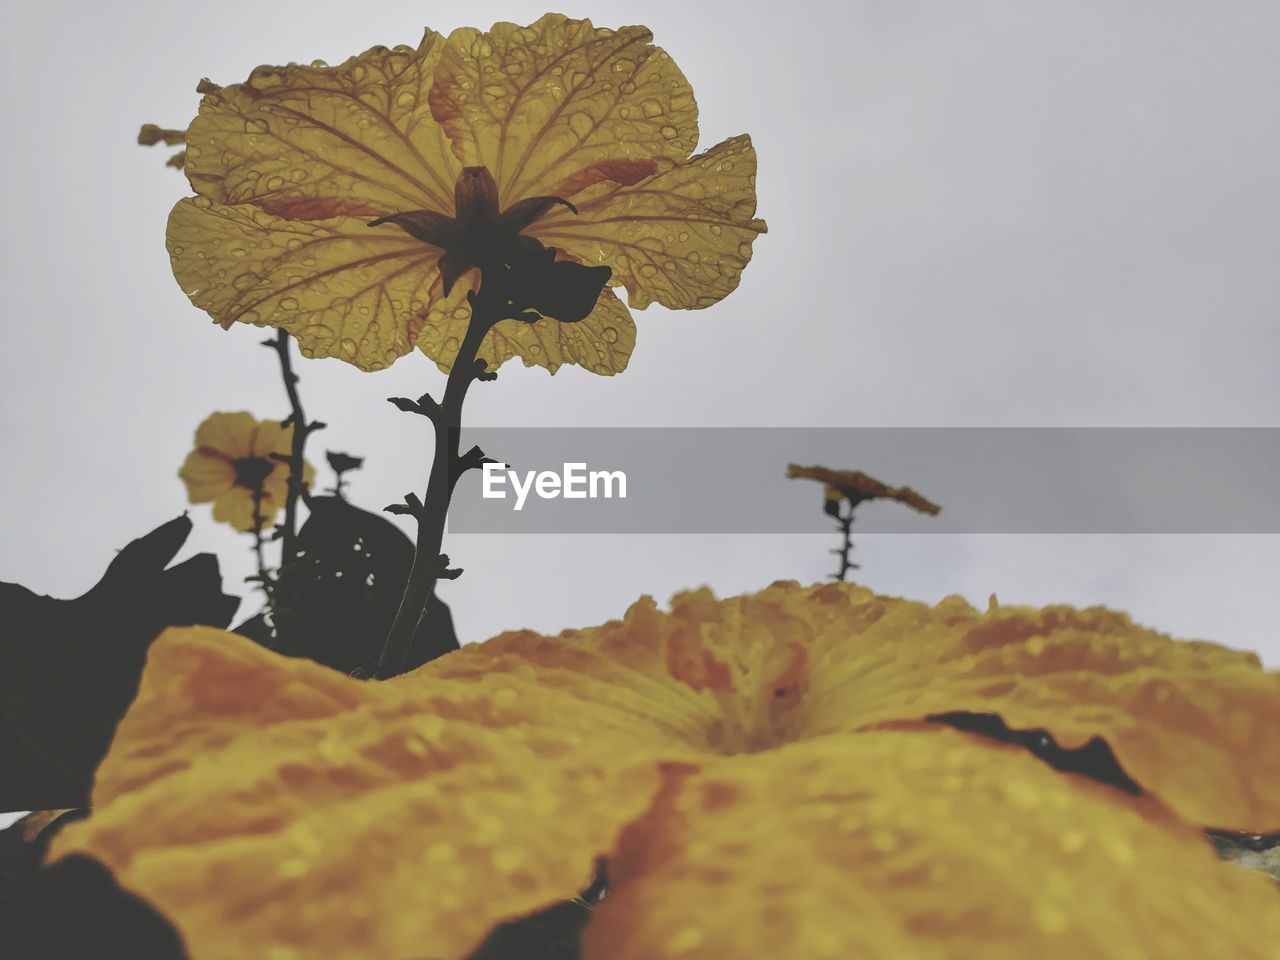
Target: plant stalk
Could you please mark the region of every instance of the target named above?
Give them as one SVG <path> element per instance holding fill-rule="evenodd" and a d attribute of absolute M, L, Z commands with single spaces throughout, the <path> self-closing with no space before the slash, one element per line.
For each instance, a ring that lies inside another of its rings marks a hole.
<path fill-rule="evenodd" d="M 441 404 L 432 406 L 428 415 L 432 421 L 435 435 L 434 454 L 426 492 L 416 513 L 418 529 L 414 556 L 403 596 L 373 674 L 376 679 L 386 679 L 401 673 L 408 658 L 418 626 L 434 594 L 437 581 L 445 574 L 448 558 L 441 553 L 446 517 L 455 485 L 461 474 L 476 463 L 466 463 L 459 454 L 462 407 L 471 384 L 478 376 L 477 353 L 484 338 L 494 324 L 505 318 L 507 306 L 502 296 L 492 292 L 487 296 L 482 282 L 481 291 L 470 296 L 472 314 L 465 336 L 451 367 Z"/>

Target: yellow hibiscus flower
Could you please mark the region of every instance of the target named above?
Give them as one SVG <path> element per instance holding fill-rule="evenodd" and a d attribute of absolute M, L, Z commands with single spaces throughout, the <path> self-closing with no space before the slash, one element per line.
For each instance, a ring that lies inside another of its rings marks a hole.
<path fill-rule="evenodd" d="M 982 615 L 954 597 L 931 608 L 840 583 L 808 588 L 781 582 L 756 595 L 718 601 L 706 590 L 675 597 L 669 614 L 643 598 L 621 620 L 548 638 L 524 630 L 465 648 L 388 682 L 362 682 L 210 628 L 170 629 L 153 646 L 138 694 L 96 776 L 92 816 L 56 837 L 52 855 L 91 854 L 177 925 L 194 960 L 424 958 L 462 960 L 500 923 L 546 907 L 587 886 L 599 857 L 608 857 L 611 890 L 584 933 L 584 960 L 971 958 L 1271 958 L 1280 939 L 1280 902 L 1270 881 L 1218 861 L 1199 827 L 1262 831 L 1280 828 L 1280 675 L 1260 671 L 1256 658 L 1209 644 L 1172 641 L 1106 609 L 993 609 Z M 1054 769 L 1023 748 L 978 737 L 937 721 L 959 715 L 996 715 L 1012 729 L 1042 730 L 1069 758 L 1105 754 L 1123 774 L 1099 779 Z"/>
<path fill-rule="evenodd" d="M 288 457 L 291 451 L 293 427 L 281 427 L 278 420 L 259 421 L 247 412 L 212 414 L 198 426 L 195 436 L 195 448 L 186 458 L 179 472 L 192 504 L 213 502 L 213 518 L 243 532 L 254 531 L 256 515 L 260 529 L 270 524 L 286 502 L 290 469 L 287 463 L 273 458 L 272 453 Z M 314 468 L 304 463 L 303 484 L 309 488 L 314 478 Z"/>
<path fill-rule="evenodd" d="M 374 48 L 339 65 L 260 67 L 242 84 L 221 88 L 206 82 L 199 114 L 188 129 L 185 171 L 198 196 L 178 202 L 169 220 L 168 243 L 176 278 L 194 302 L 225 327 L 237 322 L 282 327 L 295 336 L 307 357 L 335 356 L 368 370 L 385 367 L 417 345 L 446 370 L 458 352 L 471 316 L 465 293 L 476 285 L 476 260 L 465 241 L 488 230 L 516 243 L 557 250 L 559 260 L 609 267 L 632 307 L 701 308 L 733 291 L 764 222 L 755 218 L 755 154 L 747 136 L 733 137 L 696 156 L 697 109 L 689 82 L 645 28 L 597 29 L 588 21 L 549 14 L 527 28 L 500 22 L 486 32 L 461 28 L 446 38 L 428 29 L 418 47 Z M 551 370 L 570 362 L 605 375 L 625 368 L 636 336 L 628 307 L 607 288 L 581 323 L 503 321 L 488 332 L 479 352 L 492 368 L 514 356 Z"/>
<path fill-rule="evenodd" d="M 853 508 L 866 500 L 889 499 L 902 503 L 921 513 L 936 516 L 941 510 L 940 506 L 931 502 L 909 487 L 892 487 L 860 471 L 838 471 L 819 466 L 806 467 L 790 463 L 787 469 L 787 477 L 793 479 L 799 478 L 815 480 L 824 484 L 824 512 L 839 517 L 841 503 L 848 502 Z"/>

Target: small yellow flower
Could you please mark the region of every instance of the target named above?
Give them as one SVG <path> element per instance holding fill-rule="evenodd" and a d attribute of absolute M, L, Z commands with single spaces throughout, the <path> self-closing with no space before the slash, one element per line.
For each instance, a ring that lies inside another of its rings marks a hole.
<path fill-rule="evenodd" d="M 55 838 L 52 856 L 93 855 L 176 924 L 194 960 L 241 960 L 246 956 L 464 960 L 496 925 L 563 901 L 590 883 L 598 857 L 608 857 L 611 891 L 584 934 L 583 960 L 806 960 L 858 958 L 1101 960 L 1141 957 L 1270 960 L 1280 939 L 1280 901 L 1268 880 L 1218 861 L 1198 827 L 1267 832 L 1280 828 L 1280 674 L 1262 672 L 1255 657 L 1208 644 L 1172 641 L 1106 609 L 973 609 L 955 597 L 929 608 L 840 583 L 808 588 L 782 582 L 754 595 L 719 601 L 705 590 L 676 597 L 668 614 L 643 598 L 619 621 L 550 638 L 522 630 L 455 652 L 389 682 L 364 682 L 210 628 L 170 629 L 153 645 L 139 690 L 95 779 L 91 817 Z M 1027 752 L 930 721 L 956 711 L 998 715 L 1011 729 L 1044 729 L 1066 750 L 1103 740 L 1140 794 L 1051 768 Z"/>
<path fill-rule="evenodd" d="M 824 511 L 833 516 L 839 516 L 840 503 L 847 502 L 854 507 L 867 500 L 888 499 L 902 503 L 921 513 L 936 516 L 941 510 L 940 506 L 931 502 L 909 487 L 892 487 L 860 471 L 838 471 L 819 466 L 806 467 L 790 463 L 787 469 L 787 478 L 813 479 L 824 484 Z"/>
<path fill-rule="evenodd" d="M 213 502 L 213 518 L 240 531 L 253 531 L 255 526 L 255 503 L 261 529 L 271 524 L 287 498 L 289 464 L 272 458 L 271 454 L 290 455 L 293 427 L 281 427 L 278 420 L 259 421 L 247 412 L 211 414 L 197 429 L 195 437 L 196 448 L 187 456 L 179 472 L 187 490 L 190 504 Z M 309 489 L 314 477 L 314 468 L 304 464 L 304 483 Z"/>
<path fill-rule="evenodd" d="M 455 358 L 470 317 L 464 294 L 475 285 L 476 262 L 467 249 L 480 213 L 504 236 L 555 248 L 562 259 L 612 268 L 612 283 L 626 288 L 630 307 L 701 308 L 731 293 L 765 224 L 754 216 L 756 157 L 748 136 L 733 137 L 696 156 L 697 108 L 689 82 L 643 26 L 599 30 L 588 21 L 549 14 L 527 28 L 498 22 L 488 32 L 460 28 L 446 38 L 428 29 L 418 47 L 374 48 L 339 65 L 259 67 L 245 83 L 222 88 L 206 83 L 199 114 L 188 129 L 185 171 L 197 196 L 179 202 L 169 219 L 168 246 L 176 278 L 193 301 L 224 326 L 242 322 L 285 328 L 307 356 L 335 356 L 368 370 L 385 367 L 417 345 L 446 370 Z M 515 356 L 552 371 L 568 362 L 605 375 L 625 369 L 636 337 L 628 306 L 607 288 L 582 322 L 501 322 L 488 334 L 479 352 L 491 368 Z"/>

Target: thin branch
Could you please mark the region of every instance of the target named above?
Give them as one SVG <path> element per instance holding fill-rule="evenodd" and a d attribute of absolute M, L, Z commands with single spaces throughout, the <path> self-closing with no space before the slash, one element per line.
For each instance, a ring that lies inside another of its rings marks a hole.
<path fill-rule="evenodd" d="M 278 354 L 283 381 L 292 412 L 282 425 L 293 425 L 291 450 L 287 460 L 289 471 L 284 522 L 278 533 L 282 541 L 282 566 L 289 564 L 295 558 L 294 545 L 297 529 L 297 507 L 299 499 L 308 504 L 311 497 L 304 484 L 305 446 L 309 434 L 326 426 L 321 422 L 307 422 L 297 388 L 299 378 L 293 371 L 289 344 L 291 335 L 285 330 L 280 328 L 275 339 L 262 342 Z"/>
<path fill-rule="evenodd" d="M 842 545 L 840 549 L 834 549 L 830 552 L 837 554 L 840 558 L 840 569 L 833 577 L 839 581 L 844 581 L 850 569 L 858 569 L 858 565 L 851 561 L 850 554 L 853 548 L 851 529 L 854 519 L 854 504 L 850 505 L 847 513 L 838 517 L 838 528 L 842 536 Z"/>

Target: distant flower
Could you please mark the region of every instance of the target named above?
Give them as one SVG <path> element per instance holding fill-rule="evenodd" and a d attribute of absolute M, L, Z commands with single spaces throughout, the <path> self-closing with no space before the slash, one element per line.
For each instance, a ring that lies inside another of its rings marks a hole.
<path fill-rule="evenodd" d="M 1186 957 L 1267 960 L 1280 942 L 1280 899 L 1269 880 L 1218 861 L 1199 827 L 1261 832 L 1280 829 L 1280 674 L 1262 672 L 1255 657 L 1208 644 L 1175 642 L 1104 609 L 974 609 L 955 597 L 930 608 L 838 583 L 808 589 L 780 582 L 756 595 L 718 601 L 706 590 L 678 596 L 667 614 L 645 597 L 622 620 L 549 638 L 524 630 L 464 648 L 390 682 L 365 682 L 206 627 L 170 630 L 153 645 L 138 694 L 97 774 L 90 818 L 56 837 L 52 854 L 89 853 L 175 923 L 193 958 L 466 958 L 496 925 L 563 901 L 590 883 L 598 857 L 609 858 L 610 892 L 585 931 L 583 960 L 776 960 L 1017 957 L 1056 960 Z M 1107 755 L 1129 781 L 1112 783 L 1055 770 L 1027 750 L 960 732 L 937 719 L 957 713 L 997 716 L 1013 730 L 1044 730 L 1062 749 Z"/>
<path fill-rule="evenodd" d="M 788 478 L 799 478 L 816 480 L 824 484 L 825 503 L 824 511 L 833 516 L 838 516 L 841 502 L 848 502 L 852 508 L 867 500 L 886 499 L 897 501 L 927 515 L 937 515 L 942 507 L 929 501 L 909 487 L 891 487 L 859 471 L 838 471 L 819 466 L 804 467 L 792 463 L 787 469 Z"/>
<path fill-rule="evenodd" d="M 429 29 L 418 47 L 376 47 L 339 65 L 260 67 L 242 84 L 221 88 L 206 82 L 199 115 L 187 130 L 186 173 L 197 196 L 179 202 L 169 220 L 168 245 L 176 278 L 194 302 L 225 327 L 237 322 L 282 327 L 294 335 L 307 356 L 335 356 L 368 370 L 385 367 L 417 345 L 445 369 L 453 362 L 470 317 L 464 294 L 476 284 L 476 243 L 554 248 L 562 260 L 608 267 L 636 310 L 654 302 L 680 309 L 706 307 L 732 292 L 765 224 L 754 216 L 756 158 L 748 136 L 733 137 L 696 156 L 697 109 L 689 82 L 643 26 L 599 30 L 589 22 L 549 13 L 530 27 L 496 23 L 487 33 L 465 27 L 445 38 Z M 581 323 L 502 321 L 479 350 L 492 368 L 514 356 L 552 371 L 567 362 L 607 375 L 625 368 L 636 336 L 628 307 L 607 288 Z M 550 317 L 571 306 L 556 302 L 539 309 Z"/>
<path fill-rule="evenodd" d="M 255 524 L 255 499 L 261 529 L 271 524 L 287 498 L 289 465 L 273 458 L 271 454 L 290 455 L 293 427 L 283 428 L 277 420 L 259 421 L 248 413 L 213 413 L 198 427 L 195 437 L 196 448 L 187 456 L 178 474 L 187 488 L 189 503 L 213 502 L 213 518 L 242 531 L 253 531 Z M 307 463 L 304 470 L 304 484 L 310 488 L 314 475 L 314 469 Z"/>

